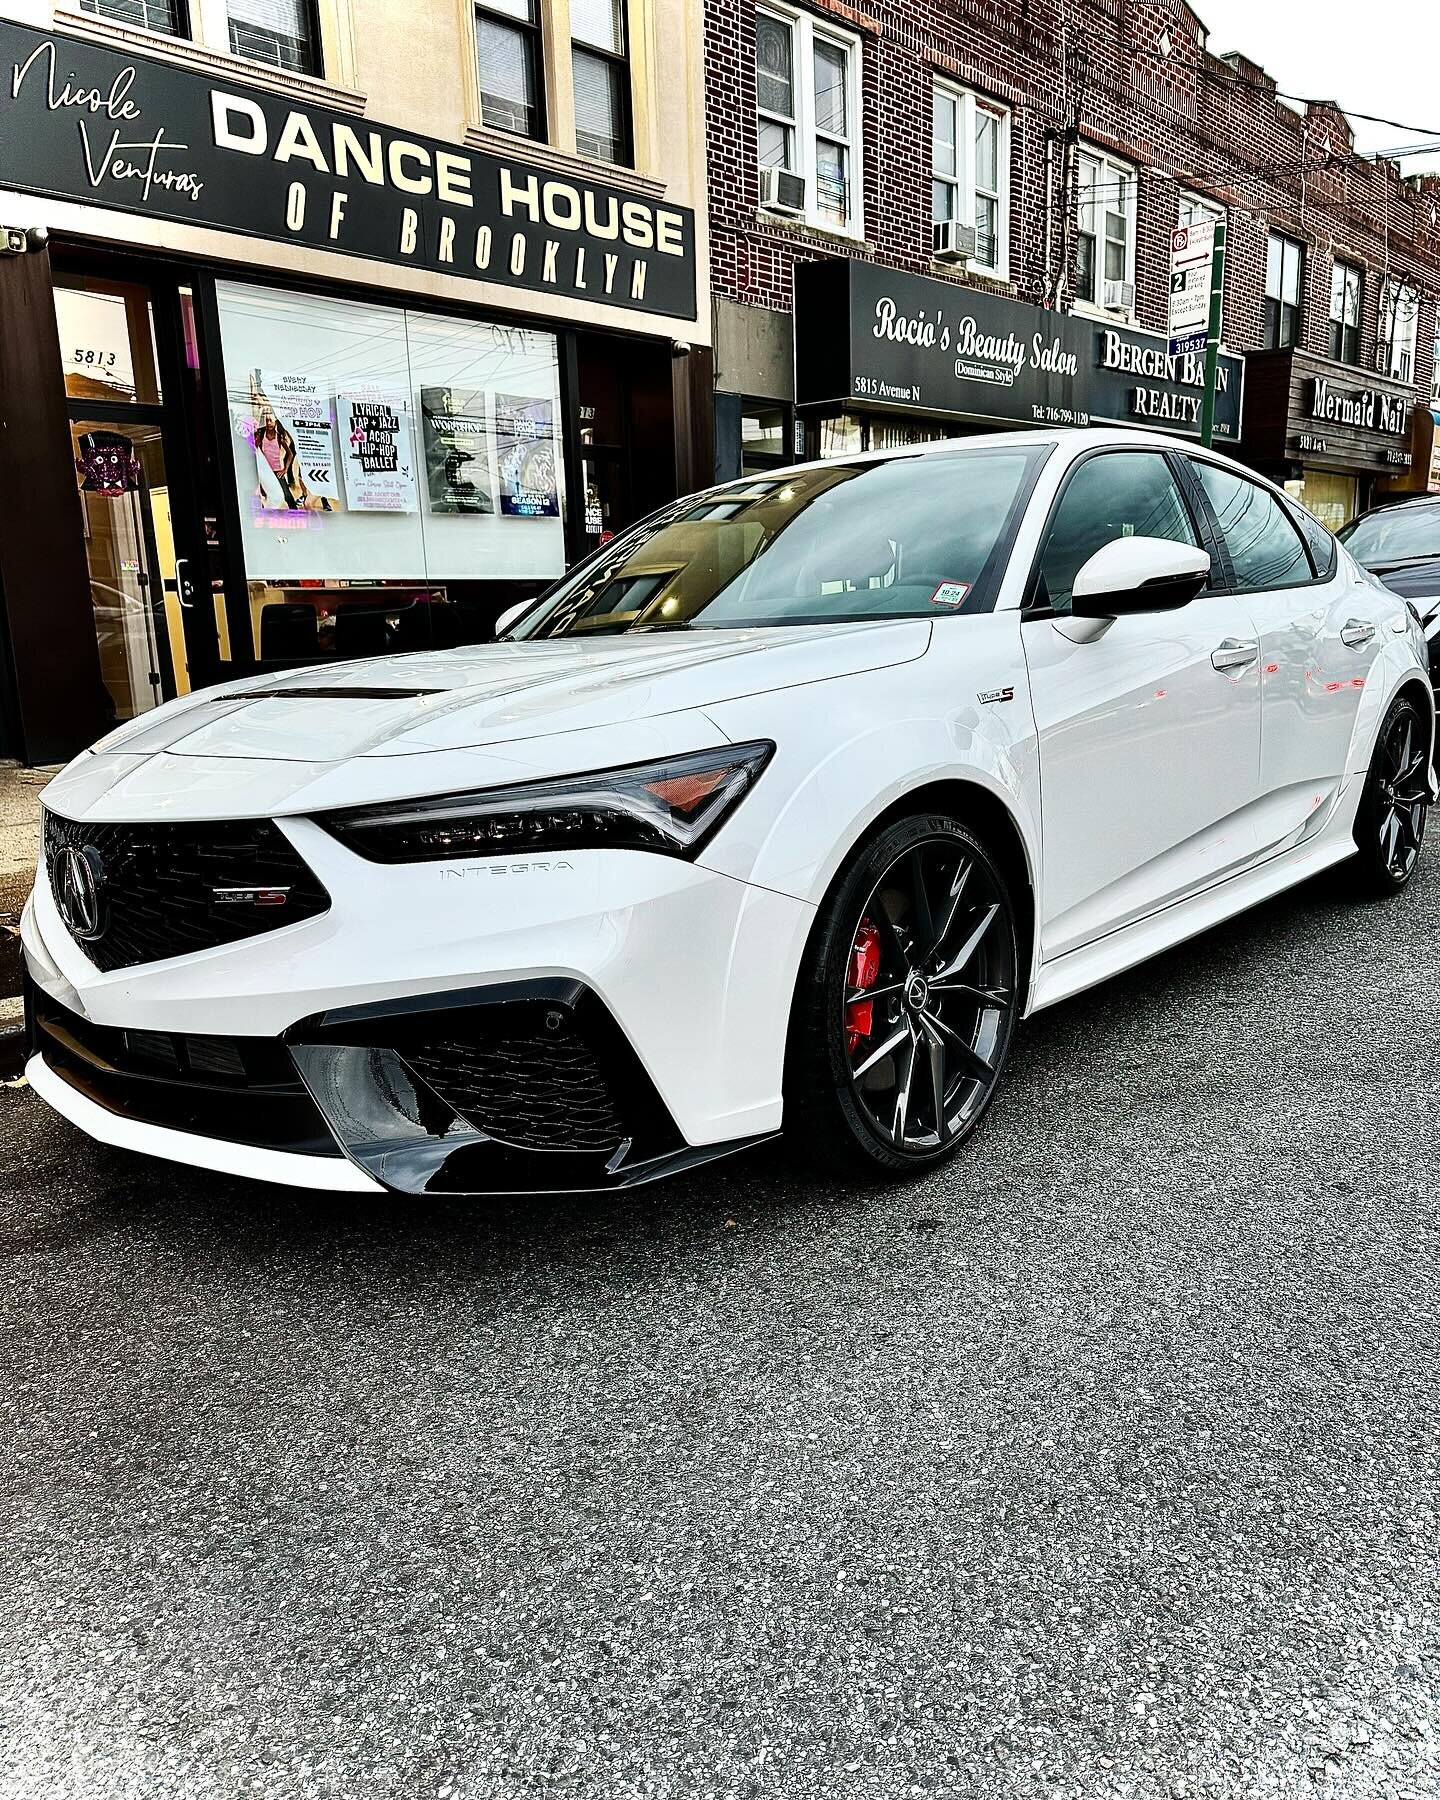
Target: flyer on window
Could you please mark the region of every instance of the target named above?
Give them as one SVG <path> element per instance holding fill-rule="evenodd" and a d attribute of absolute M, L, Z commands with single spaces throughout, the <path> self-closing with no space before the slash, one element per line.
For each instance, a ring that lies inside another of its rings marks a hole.
<path fill-rule="evenodd" d="M 418 495 L 410 423 L 409 398 L 402 391 L 366 385 L 337 394 L 337 410 L 346 503 L 350 511 L 412 513 L 418 510 Z"/>
<path fill-rule="evenodd" d="M 553 408 L 549 399 L 496 394 L 496 441 L 499 476 L 500 507 L 503 514 L 522 517 L 556 517 L 560 513 Z"/>
<path fill-rule="evenodd" d="M 490 470 L 490 434 L 485 392 L 448 387 L 421 388 L 422 422 L 426 464 L 426 489 L 430 512 L 437 514 L 491 514 L 495 511 Z"/>
<path fill-rule="evenodd" d="M 330 406 L 324 387 L 310 375 L 257 368 L 250 373 L 248 406 L 235 408 L 238 431 L 255 453 L 258 503 L 262 510 L 335 511 L 341 506 Z"/>

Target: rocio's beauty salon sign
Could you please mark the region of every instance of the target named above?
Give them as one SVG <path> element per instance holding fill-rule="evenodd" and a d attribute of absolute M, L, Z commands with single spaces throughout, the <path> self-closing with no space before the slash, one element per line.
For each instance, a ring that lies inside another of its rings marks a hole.
<path fill-rule="evenodd" d="M 571 179 L 532 164 L 412 136 L 369 121 L 97 45 L 0 21 L 0 186 L 472 278 L 688 320 L 697 316 L 694 213 L 595 181 Z"/>
<path fill-rule="evenodd" d="M 1033 425 L 1083 425 L 1099 421 L 1129 423 L 1198 436 L 1203 388 L 1204 354 L 1169 355 L 1165 338 L 1099 320 L 1049 311 L 979 290 L 858 261 L 808 263 L 797 269 L 795 327 L 797 400 L 801 404 L 840 404 Z M 1244 360 L 1227 354 L 1219 358 L 1215 420 L 1216 441 L 1234 441 L 1240 430 Z"/>

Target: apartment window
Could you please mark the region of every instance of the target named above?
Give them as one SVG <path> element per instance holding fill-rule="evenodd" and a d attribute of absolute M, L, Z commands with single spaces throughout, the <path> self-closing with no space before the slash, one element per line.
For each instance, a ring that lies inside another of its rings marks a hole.
<path fill-rule="evenodd" d="M 939 82 L 934 87 L 932 110 L 932 216 L 936 223 L 952 220 L 975 227 L 976 247 L 969 265 L 1003 276 L 1008 264 L 1009 113 L 1004 108 Z"/>
<path fill-rule="evenodd" d="M 234 54 L 292 73 L 319 75 L 321 68 L 318 27 L 312 0 L 228 0 L 228 25 L 230 48 Z"/>
<path fill-rule="evenodd" d="M 625 0 L 571 0 L 572 65 L 577 148 L 583 153 L 618 165 L 632 160 L 630 86 Z"/>
<path fill-rule="evenodd" d="M 1418 331 L 1419 298 L 1416 290 L 1406 284 L 1387 279 L 1382 296 L 1380 323 L 1380 340 L 1376 363 L 1379 372 L 1406 383 L 1413 383 Z"/>
<path fill-rule="evenodd" d="M 189 36 L 189 22 L 185 0 L 80 0 L 81 11 L 118 23 L 180 37 Z"/>
<path fill-rule="evenodd" d="M 542 45 L 535 0 L 486 0 L 476 8 L 476 48 L 482 123 L 488 127 L 539 140 L 545 136 Z"/>
<path fill-rule="evenodd" d="M 1183 190 L 1179 193 L 1177 205 L 1177 224 L 1182 227 L 1205 222 L 1224 224 L 1227 213 L 1222 206 L 1197 194 Z"/>
<path fill-rule="evenodd" d="M 1432 348 L 1432 381 L 1431 400 L 1432 408 L 1440 409 L 1440 311 L 1437 311 L 1436 327 Z"/>
<path fill-rule="evenodd" d="M 1280 348 L 1294 345 L 1299 341 L 1303 284 L 1304 247 L 1299 241 L 1272 232 L 1268 238 L 1266 278 L 1264 301 L 1264 348 Z"/>
<path fill-rule="evenodd" d="M 820 27 L 806 15 L 765 9 L 756 14 L 756 129 L 758 166 L 797 174 L 803 182 L 803 204 L 794 208 L 812 223 L 858 235 L 860 227 L 859 43 L 853 37 L 829 26 Z"/>
<path fill-rule="evenodd" d="M 1079 156 L 1079 197 L 1077 220 L 1076 290 L 1078 298 L 1111 311 L 1130 312 L 1134 303 L 1136 185 L 1134 169 L 1101 153 L 1082 150 Z"/>
<path fill-rule="evenodd" d="M 1360 362 L 1360 328 L 1363 292 L 1363 271 L 1357 266 L 1337 259 L 1333 262 L 1329 318 L 1330 322 L 1330 355 L 1333 360 L 1353 365 Z"/>

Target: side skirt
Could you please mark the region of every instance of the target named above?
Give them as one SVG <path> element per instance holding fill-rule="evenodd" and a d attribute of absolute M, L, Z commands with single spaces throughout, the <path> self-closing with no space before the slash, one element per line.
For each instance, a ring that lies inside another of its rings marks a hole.
<path fill-rule="evenodd" d="M 1133 967 L 1356 855 L 1356 847 L 1347 829 L 1344 835 L 1328 835 L 1324 841 L 1314 840 L 1069 953 L 1041 966 L 1033 984 L 1028 1014 L 1053 1005 Z"/>

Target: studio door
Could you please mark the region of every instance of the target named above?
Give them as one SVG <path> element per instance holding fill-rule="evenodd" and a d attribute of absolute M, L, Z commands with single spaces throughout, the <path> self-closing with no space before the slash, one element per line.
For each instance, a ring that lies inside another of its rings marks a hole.
<path fill-rule="evenodd" d="M 199 378 L 189 290 L 173 281 L 147 281 L 57 270 L 56 297 L 73 463 L 80 502 L 96 638 L 108 717 L 118 724 L 217 676 L 220 656 L 211 574 L 214 532 L 200 513 L 191 393 Z"/>

